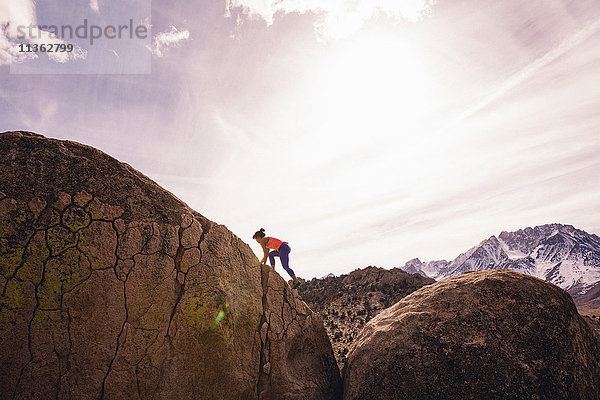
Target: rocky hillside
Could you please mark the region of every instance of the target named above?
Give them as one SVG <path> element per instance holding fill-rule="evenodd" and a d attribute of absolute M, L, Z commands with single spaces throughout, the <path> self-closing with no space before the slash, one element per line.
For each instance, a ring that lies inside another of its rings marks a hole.
<path fill-rule="evenodd" d="M 579 296 L 575 296 L 574 300 L 581 315 L 585 317 L 590 326 L 595 329 L 598 334 L 600 334 L 600 283 L 598 283 L 584 294 Z"/>
<path fill-rule="evenodd" d="M 550 224 L 524 229 L 514 232 L 502 232 L 498 237 L 492 236 L 451 261 L 443 261 L 422 262 L 416 259 L 410 261 L 402 268 L 411 273 L 419 273 L 439 280 L 447 277 L 460 275 L 466 271 L 506 268 L 537 277 L 561 287 L 574 296 L 582 295 L 600 281 L 600 238 L 596 235 L 577 229 L 570 225 Z"/>
<path fill-rule="evenodd" d="M 365 323 L 383 310 L 396 303 L 402 298 L 425 285 L 436 281 L 417 274 L 409 274 L 397 268 L 389 270 L 370 266 L 364 269 L 358 269 L 347 275 L 335 276 L 330 275 L 321 279 L 314 279 L 302 283 L 298 288 L 299 293 L 313 311 L 319 312 L 323 319 L 329 336 L 332 342 L 334 351 L 338 364 L 342 367 L 349 349 Z"/>
<path fill-rule="evenodd" d="M 538 279 L 508 270 L 487 270 L 468 273 L 428 285 L 406 297 L 368 322 L 355 341 L 344 367 L 344 399 L 600 399 L 600 344 L 578 313 L 571 297 L 562 289 Z"/>
<path fill-rule="evenodd" d="M 53 140 L 27 132 L 0 133 L 0 314 L 0 399 L 251 399 L 339 399 L 341 392 L 340 374 L 320 315 L 312 312 L 282 278 L 268 267 L 261 268 L 251 249 L 225 227 L 208 220 L 142 174 L 95 149 L 72 142 Z"/>

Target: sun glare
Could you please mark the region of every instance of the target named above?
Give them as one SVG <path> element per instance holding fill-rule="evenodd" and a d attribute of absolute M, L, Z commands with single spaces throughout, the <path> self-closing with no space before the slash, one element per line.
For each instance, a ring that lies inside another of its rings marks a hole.
<path fill-rule="evenodd" d="M 392 35 L 376 34 L 363 34 L 340 45 L 320 67 L 315 84 L 314 100 L 318 103 L 320 112 L 320 125 L 331 133 L 331 129 L 339 129 L 346 139 L 362 134 L 368 134 L 371 140 L 375 137 L 387 137 L 415 130 L 420 119 L 428 110 L 434 97 L 418 44 Z"/>
<path fill-rule="evenodd" d="M 375 33 L 361 32 L 352 38 L 328 45 L 328 54 L 312 61 L 307 67 L 311 71 L 304 80 L 297 82 L 298 91 L 303 98 L 298 102 L 290 102 L 292 111 L 297 112 L 296 104 L 307 104 L 306 108 L 302 108 L 301 118 L 290 116 L 291 122 L 299 134 L 291 138 L 289 144 L 298 156 L 297 162 L 290 163 L 289 157 L 272 161 L 293 164 L 292 170 L 305 175 L 309 164 L 311 179 L 322 176 L 326 170 L 327 181 L 310 181 L 315 185 L 357 202 L 367 199 L 375 193 L 386 194 L 397 181 L 405 185 L 416 182 L 435 167 L 435 163 L 422 163 L 433 151 L 428 143 L 423 121 L 429 118 L 437 101 L 424 54 L 419 43 L 412 42 L 403 36 L 380 30 Z M 411 172 L 413 165 L 419 165 L 418 171 Z M 357 193 L 356 188 L 359 182 L 362 190 Z"/>

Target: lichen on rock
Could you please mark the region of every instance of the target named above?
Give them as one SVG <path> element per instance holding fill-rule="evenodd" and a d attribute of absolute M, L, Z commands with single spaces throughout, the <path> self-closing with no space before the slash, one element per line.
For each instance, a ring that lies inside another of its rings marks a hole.
<path fill-rule="evenodd" d="M 4 357 L 0 370 L 0 399 L 49 398 L 106 399 L 196 398 L 201 399 L 333 399 L 341 397 L 341 379 L 322 322 L 274 271 L 262 269 L 250 248 L 223 226 L 208 220 L 139 172 L 93 148 L 68 141 L 60 141 L 25 132 L 0 133 L 0 171 L 0 281 L 3 291 L 0 300 L 0 352 Z"/>

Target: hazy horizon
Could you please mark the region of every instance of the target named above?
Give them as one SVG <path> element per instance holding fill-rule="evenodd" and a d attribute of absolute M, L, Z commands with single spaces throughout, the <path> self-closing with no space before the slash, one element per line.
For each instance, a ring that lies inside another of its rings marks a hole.
<path fill-rule="evenodd" d="M 492 235 L 550 223 L 562 223 L 600 235 L 600 128 L 600 3 L 592 1 L 465 1 L 341 2 L 228 0 L 216 2 L 152 4 L 151 74 L 11 75 L 11 64 L 33 62 L 13 52 L 16 42 L 8 27 L 13 20 L 46 23 L 53 5 L 62 6 L 65 0 L 50 0 L 37 4 L 29 0 L 8 0 L 0 11 L 0 131 L 25 130 L 91 145 L 141 171 L 206 217 L 224 225 L 252 247 L 259 259 L 263 253 L 251 237 L 258 228 L 291 244 L 290 266 L 303 278 L 345 273 L 368 266 L 399 267 L 411 259 L 450 260 Z M 102 19 L 109 1 L 90 0 L 74 17 Z M 56 65 L 100 62 L 84 51 L 79 58 L 47 61 Z M 126 57 L 119 48 L 106 48 L 106 57 Z M 278 262 L 277 272 L 287 277 Z"/>

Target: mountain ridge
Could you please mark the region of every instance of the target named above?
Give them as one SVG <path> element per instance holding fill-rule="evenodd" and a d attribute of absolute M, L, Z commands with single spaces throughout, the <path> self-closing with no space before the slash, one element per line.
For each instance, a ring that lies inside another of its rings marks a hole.
<path fill-rule="evenodd" d="M 588 233 L 571 225 L 554 223 L 530 227 L 511 232 L 503 231 L 497 236 L 493 235 L 461 254 L 451 261 L 446 260 L 423 262 L 417 258 L 407 262 L 401 269 L 411 273 L 418 273 L 437 280 L 458 275 L 468 271 L 504 268 L 534 276 L 557 285 L 575 296 L 584 294 L 600 281 L 600 239 L 597 235 Z"/>

